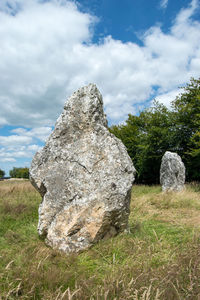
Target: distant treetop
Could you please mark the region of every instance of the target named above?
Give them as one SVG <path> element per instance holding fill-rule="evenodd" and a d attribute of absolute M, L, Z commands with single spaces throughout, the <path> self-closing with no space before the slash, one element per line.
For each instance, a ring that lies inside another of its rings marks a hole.
<path fill-rule="evenodd" d="M 21 168 L 18 168 L 14 167 L 9 173 L 12 178 L 27 178 L 28 180 L 29 176 L 29 168 L 25 167 Z"/>
<path fill-rule="evenodd" d="M 3 178 L 5 174 L 5 172 L 4 171 L 0 169 L 0 178 Z"/>

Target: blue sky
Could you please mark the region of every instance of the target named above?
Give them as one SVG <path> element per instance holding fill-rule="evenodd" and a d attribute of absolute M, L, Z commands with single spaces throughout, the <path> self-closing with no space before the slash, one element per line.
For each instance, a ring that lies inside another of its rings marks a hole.
<path fill-rule="evenodd" d="M 29 166 L 33 156 L 43 145 L 58 117 L 67 98 L 80 87 L 91 82 L 95 82 L 103 95 L 105 111 L 110 124 L 117 124 L 125 120 L 129 113 L 136 114 L 141 110 L 149 106 L 154 98 L 168 106 L 180 91 L 178 87 L 185 85 L 191 77 L 200 78 L 200 5 L 199 0 L 182 0 L 178 1 L 166 0 L 82 0 L 78 1 L 56 0 L 43 1 L 39 0 L 0 0 L 0 101 L 1 105 L 0 116 L 0 168 L 7 172 L 14 167 Z"/>

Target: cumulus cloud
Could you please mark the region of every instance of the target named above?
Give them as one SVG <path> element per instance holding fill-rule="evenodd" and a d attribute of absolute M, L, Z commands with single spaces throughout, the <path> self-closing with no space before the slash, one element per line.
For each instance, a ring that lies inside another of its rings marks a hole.
<path fill-rule="evenodd" d="M 0 99 L 1 103 L 0 120 L 0 125 L 11 125 L 29 127 L 51 127 L 55 122 L 62 109 L 66 97 L 81 86 L 92 82 L 96 83 L 103 95 L 106 112 L 110 121 L 116 123 L 125 119 L 128 113 L 136 113 L 135 107 L 146 101 L 150 101 L 158 95 L 165 94 L 188 82 L 191 76 L 199 77 L 200 55 L 200 22 L 192 19 L 193 14 L 198 7 L 198 1 L 193 0 L 190 6 L 181 10 L 167 34 L 158 26 L 152 27 L 142 37 L 143 47 L 131 42 L 125 43 L 115 40 L 111 36 L 107 37 L 98 44 L 92 44 L 92 33 L 97 19 L 93 16 L 80 12 L 75 4 L 69 1 L 47 1 L 3 0 L 0 5 L 0 38 L 1 42 L 0 53 Z M 31 137 L 32 132 L 26 132 L 25 137 Z M 168 3 L 163 1 L 163 5 Z M 40 138 L 45 139 L 45 135 Z M 155 85 L 158 89 L 154 90 Z"/>
<path fill-rule="evenodd" d="M 11 157 L 0 157 L 0 162 L 6 163 L 9 162 L 16 162 L 16 159 Z"/>
<path fill-rule="evenodd" d="M 51 132 L 53 130 L 49 127 L 42 127 L 38 128 L 34 128 L 30 130 L 29 130 L 22 128 L 17 128 L 10 131 L 12 135 L 4 136 L 0 136 L 0 161 L 16 161 L 16 158 L 31 158 L 35 152 L 39 150 L 42 147 L 37 144 L 38 140 L 42 142 L 44 142 Z"/>
<path fill-rule="evenodd" d="M 28 130 L 24 128 L 16 128 L 10 131 L 11 135 L 5 136 L 0 136 L 0 159 L 1 167 L 5 166 L 6 171 L 12 169 L 14 165 L 20 167 L 24 165 L 29 166 L 30 162 L 27 162 L 27 159 L 31 159 L 35 153 L 37 151 L 41 149 L 41 146 L 38 145 L 38 143 L 44 142 L 51 132 L 53 130 L 49 127 L 39 127 Z"/>
<path fill-rule="evenodd" d="M 0 136 L 0 145 L 4 146 L 17 145 L 30 144 L 32 142 L 32 138 L 31 137 L 23 136 L 12 135 L 8 136 Z"/>
<path fill-rule="evenodd" d="M 180 94 L 180 90 L 179 89 L 175 89 L 175 90 L 170 91 L 166 93 L 158 95 L 156 98 L 156 100 L 163 104 L 170 109 L 171 107 L 171 102 L 176 99 L 176 97 Z"/>
<path fill-rule="evenodd" d="M 6 4 L 12 2 L 12 8 L 16 2 L 18 9 L 14 14 L 9 14 L 7 10 L 0 12 L 0 37 L 1 43 L 0 54 L 1 58 L 0 65 L 0 91 L 1 89 L 0 100 L 4 104 L 1 111 L 2 116 L 6 116 L 6 120 L 9 124 L 16 125 L 24 125 L 28 126 L 50 124 L 55 117 L 55 113 L 60 110 L 61 103 L 64 99 L 70 78 L 73 74 L 72 70 L 75 63 L 75 58 L 71 61 L 71 52 L 74 46 L 90 41 L 91 34 L 90 27 L 93 23 L 94 18 L 87 14 L 80 13 L 75 5 L 68 1 L 61 3 L 61 1 L 55 1 L 42 3 L 38 1 L 25 1 L 4 1 Z"/>
<path fill-rule="evenodd" d="M 0 150 L 0 157 L 1 159 L 6 158 L 19 158 L 32 157 L 35 152 L 41 149 L 42 148 L 38 145 L 35 144 L 23 146 L 14 145 L 3 147 Z"/>
<path fill-rule="evenodd" d="M 24 128 L 16 128 L 10 131 L 13 133 L 18 134 L 16 135 L 26 137 L 35 138 L 41 141 L 45 142 L 47 138 L 50 134 L 52 132 L 52 128 L 50 127 L 38 127 L 28 130 Z"/>

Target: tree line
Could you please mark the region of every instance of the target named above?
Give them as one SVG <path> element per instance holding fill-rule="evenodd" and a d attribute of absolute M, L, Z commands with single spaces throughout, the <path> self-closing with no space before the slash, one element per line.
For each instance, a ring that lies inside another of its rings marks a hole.
<path fill-rule="evenodd" d="M 21 168 L 18 168 L 14 167 L 13 169 L 9 171 L 9 173 L 10 177 L 15 178 L 24 178 L 28 179 L 29 177 L 29 168 L 25 167 Z M 4 171 L 0 169 L 0 178 L 3 178 L 5 176 L 5 172 Z"/>
<path fill-rule="evenodd" d="M 139 183 L 144 183 L 148 184 L 159 183 L 160 166 L 162 157 L 166 151 L 170 151 L 178 153 L 181 157 L 186 167 L 186 181 L 200 181 L 200 79 L 196 79 L 192 78 L 188 84 L 184 87 L 182 92 L 172 103 L 172 107 L 169 109 L 164 105 L 155 100 L 153 106 L 141 112 L 136 116 L 129 114 L 127 119 L 124 124 L 120 125 L 111 126 L 110 131 L 124 143 L 137 171 L 137 176 L 136 181 Z"/>

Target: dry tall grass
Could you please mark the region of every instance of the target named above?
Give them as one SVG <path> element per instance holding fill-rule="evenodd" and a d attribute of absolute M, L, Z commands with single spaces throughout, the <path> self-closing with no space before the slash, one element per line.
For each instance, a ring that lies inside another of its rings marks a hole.
<path fill-rule="evenodd" d="M 186 190 L 180 193 L 162 193 L 160 187 L 134 186 L 132 195 L 130 221 L 130 233 L 120 235 L 107 241 L 102 241 L 89 250 L 79 255 L 72 255 L 66 256 L 45 246 L 44 242 L 37 237 L 38 206 L 41 200 L 40 196 L 28 182 L 11 182 L 0 182 L 0 300 L 26 299 L 59 300 L 104 300 L 123 300 L 127 299 L 140 300 L 165 300 L 181 299 L 200 300 L 200 294 L 200 208 L 200 200 L 199 185 L 193 186 L 187 186 Z"/>

